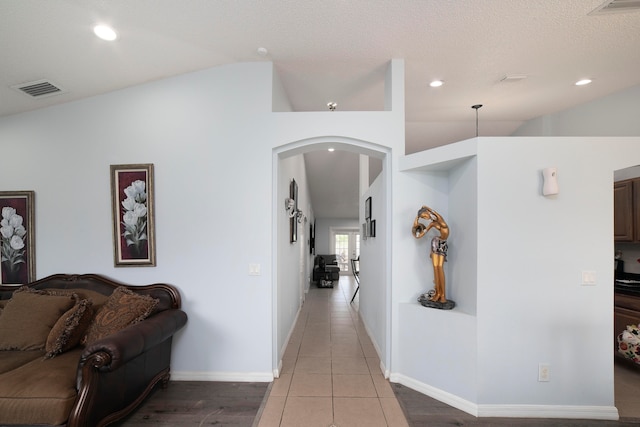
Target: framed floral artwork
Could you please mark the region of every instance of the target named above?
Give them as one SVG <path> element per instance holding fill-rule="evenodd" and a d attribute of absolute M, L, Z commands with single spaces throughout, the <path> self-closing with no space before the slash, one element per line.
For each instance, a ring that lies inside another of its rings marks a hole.
<path fill-rule="evenodd" d="M 35 196 L 33 191 L 9 191 L 0 193 L 0 208 L 1 212 L 0 227 L 0 251 L 1 255 L 0 270 L 0 284 L 6 285 L 17 284 L 26 284 L 35 280 L 35 213 L 34 202 Z"/>
<path fill-rule="evenodd" d="M 114 263 L 115 267 L 136 266 L 156 266 L 155 241 L 154 214 L 154 193 L 153 164 L 130 164 L 128 165 L 111 165 L 111 183 L 114 245 Z"/>

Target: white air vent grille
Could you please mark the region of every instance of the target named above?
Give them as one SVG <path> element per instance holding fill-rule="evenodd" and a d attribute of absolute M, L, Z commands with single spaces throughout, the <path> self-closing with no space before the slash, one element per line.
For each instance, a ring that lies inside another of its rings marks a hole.
<path fill-rule="evenodd" d="M 607 0 L 601 5 L 593 11 L 588 14 L 591 15 L 596 15 L 608 13 L 617 13 L 632 12 L 640 10 L 640 0 Z"/>
<path fill-rule="evenodd" d="M 66 92 L 62 87 L 50 81 L 46 80 L 38 80 L 17 85 L 11 86 L 12 88 L 20 91 L 34 98 L 41 98 L 61 94 Z"/>

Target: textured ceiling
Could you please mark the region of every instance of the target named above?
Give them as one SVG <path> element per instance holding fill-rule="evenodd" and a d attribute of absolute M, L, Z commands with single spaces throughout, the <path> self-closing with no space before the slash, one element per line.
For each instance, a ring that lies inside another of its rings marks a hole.
<path fill-rule="evenodd" d="M 640 84 L 640 12 L 588 15 L 605 0 L 208 0 L 0 0 L 0 117 L 91 96 L 178 74 L 228 63 L 247 61 L 273 61 L 296 112 L 325 110 L 328 101 L 337 101 L 339 111 L 383 109 L 383 74 L 388 60 L 395 58 L 405 59 L 406 151 L 410 153 L 475 136 L 475 114 L 470 106 L 481 102 L 479 135 L 509 135 L 525 121 L 538 116 L 555 112 Z M 65 88 L 65 94 L 33 100 L 9 86 L 45 78 Z M 96 23 L 111 23 L 119 33 L 119 39 L 111 43 L 96 39 L 91 30 Z M 525 80 L 507 83 L 500 80 L 510 74 L 526 74 Z M 576 88 L 573 83 L 584 76 L 594 79 L 591 85 Z M 436 78 L 445 80 L 445 85 L 434 90 L 427 83 Z M 265 47 L 270 52 L 264 57 L 257 54 L 257 47 Z"/>

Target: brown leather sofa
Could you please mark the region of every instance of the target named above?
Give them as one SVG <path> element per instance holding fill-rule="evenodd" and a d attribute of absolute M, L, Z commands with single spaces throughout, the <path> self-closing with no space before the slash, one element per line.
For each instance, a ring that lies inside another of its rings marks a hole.
<path fill-rule="evenodd" d="M 143 286 L 128 286 L 98 275 L 68 275 L 58 274 L 33 282 L 27 286 L 41 292 L 71 293 L 90 299 L 96 308 L 95 317 L 100 313 L 100 307 L 108 304 L 108 298 L 117 288 L 132 295 L 145 295 L 154 299 L 154 306 L 150 309 L 147 317 L 86 345 L 79 345 L 54 356 L 45 356 L 45 349 L 26 350 L 0 350 L 0 425 L 65 425 L 69 427 L 86 426 L 103 426 L 122 418 L 136 408 L 158 383 L 166 385 L 169 379 L 173 335 L 186 324 L 187 316 L 181 309 L 181 299 L 177 288 L 163 283 Z M 18 287 L 12 286 L 0 286 L 0 323 L 3 315 L 8 314 L 11 299 Z"/>

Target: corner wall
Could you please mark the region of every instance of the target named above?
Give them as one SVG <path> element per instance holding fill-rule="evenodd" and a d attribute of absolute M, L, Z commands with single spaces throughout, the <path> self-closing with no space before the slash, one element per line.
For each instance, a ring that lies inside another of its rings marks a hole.
<path fill-rule="evenodd" d="M 424 308 L 410 301 L 400 305 L 398 351 L 394 351 L 394 372 L 392 378 L 473 414 L 485 416 L 616 419 L 613 384 L 613 171 L 640 163 L 640 138 L 555 137 L 551 138 L 477 138 L 477 145 L 477 263 L 465 262 L 458 266 L 452 256 L 448 272 L 454 278 L 456 269 L 471 278 L 471 270 L 477 267 L 476 315 L 466 317 L 466 325 L 462 325 L 464 311 L 455 309 L 449 313 Z M 434 149 L 420 154 L 422 159 L 440 159 L 431 163 L 449 170 L 449 181 L 460 174 L 460 149 L 470 142 L 464 141 L 440 150 Z M 541 170 L 549 166 L 558 166 L 560 195 L 548 197 L 541 196 Z M 413 164 L 412 169 L 425 180 L 420 195 L 426 196 L 441 178 Z M 539 363 L 550 364 L 551 382 L 537 381 Z M 596 286 L 581 286 L 582 271 L 594 271 L 597 278 Z M 457 196 L 449 195 L 448 218 L 454 218 L 452 202 Z M 409 330 L 416 327 L 424 329 L 420 341 Z M 471 225 L 462 221 L 458 225 L 463 231 Z M 414 267 L 413 275 L 419 278 L 422 272 Z M 409 280 L 403 287 L 408 290 L 412 285 Z M 456 361 L 464 355 L 472 360 Z M 462 203 L 454 209 L 466 208 Z"/>

